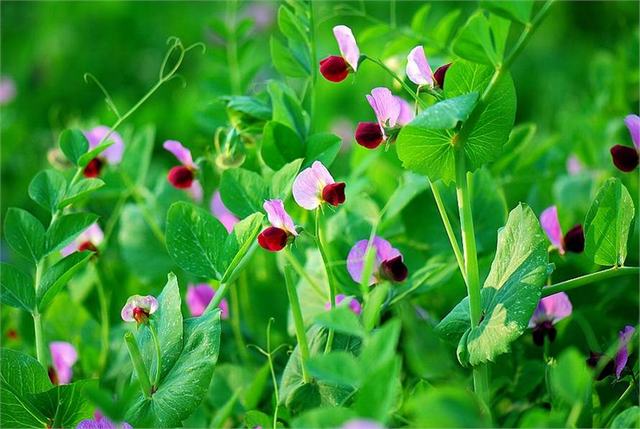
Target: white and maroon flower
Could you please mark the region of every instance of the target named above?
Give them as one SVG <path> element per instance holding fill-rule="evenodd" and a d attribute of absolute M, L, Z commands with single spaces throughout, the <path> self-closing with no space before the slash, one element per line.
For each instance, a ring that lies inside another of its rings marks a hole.
<path fill-rule="evenodd" d="M 128 422 L 123 422 L 117 425 L 106 417 L 96 410 L 94 414 L 94 419 L 89 419 L 83 420 L 77 425 L 76 429 L 134 429 Z"/>
<path fill-rule="evenodd" d="M 150 295 L 147 296 L 136 295 L 129 297 L 125 305 L 121 311 L 121 316 L 124 321 L 127 322 L 147 323 L 149 318 L 158 308 L 158 302 L 156 298 Z"/>
<path fill-rule="evenodd" d="M 220 191 L 215 191 L 211 199 L 210 206 L 211 213 L 222 223 L 230 234 L 234 226 L 239 220 L 231 211 L 229 211 L 222 201 Z"/>
<path fill-rule="evenodd" d="M 100 176 L 101 171 L 105 164 L 114 165 L 121 163 L 124 150 L 124 143 L 122 137 L 115 131 L 111 132 L 111 128 L 106 126 L 101 125 L 84 132 L 89 144 L 89 151 L 95 148 L 106 138 L 105 142 L 111 141 L 113 143 L 89 162 L 83 171 L 84 176 L 88 178 L 92 178 Z"/>
<path fill-rule="evenodd" d="M 202 284 L 189 285 L 187 290 L 186 299 L 187 306 L 192 316 L 195 317 L 201 316 L 217 292 L 207 283 L 200 283 Z M 229 315 L 228 303 L 226 299 L 222 299 L 219 306 L 221 313 L 221 319 L 227 319 Z"/>
<path fill-rule="evenodd" d="M 323 164 L 316 160 L 311 167 L 305 169 L 299 173 L 294 182 L 292 188 L 292 192 L 294 199 L 298 205 L 308 210 L 313 210 L 320 206 L 324 201 L 334 206 L 344 203 L 345 199 L 345 182 L 336 182 Z"/>
<path fill-rule="evenodd" d="M 372 273 L 369 281 L 369 285 L 373 285 L 383 279 L 387 279 L 396 282 L 402 282 L 408 277 L 408 269 L 404 263 L 402 254 L 387 241 L 380 237 L 374 236 L 372 243 L 372 248 L 375 253 L 375 259 Z M 363 275 L 364 263 L 364 259 L 368 244 L 368 240 L 360 240 L 353 246 L 348 255 L 347 260 L 347 269 L 349 273 L 354 281 L 360 283 Z"/>
<path fill-rule="evenodd" d="M 335 302 L 336 306 L 347 305 L 350 310 L 357 315 L 361 315 L 362 307 L 358 300 L 352 297 L 348 297 L 343 294 L 338 294 L 335 298 Z M 325 305 L 325 309 L 331 309 L 331 303 L 327 302 Z M 341 303 L 345 302 L 345 304 Z"/>
<path fill-rule="evenodd" d="M 634 147 L 631 147 L 623 145 L 616 145 L 611 148 L 610 151 L 614 165 L 620 170 L 624 172 L 632 172 L 637 168 L 640 162 L 640 116 L 633 114 L 631 114 L 626 116 L 624 121 L 629 131 Z"/>
<path fill-rule="evenodd" d="M 175 188 L 185 190 L 191 195 L 192 199 L 198 202 L 202 201 L 203 193 L 202 187 L 198 180 L 195 178 L 198 167 L 193 161 L 190 150 L 184 147 L 180 142 L 173 140 L 168 140 L 164 142 L 163 147 L 177 158 L 181 165 L 171 168 L 168 174 L 167 179 Z"/>
<path fill-rule="evenodd" d="M 282 200 L 276 199 L 265 201 L 263 206 L 267 214 L 268 219 L 271 225 L 261 232 L 258 236 L 258 242 L 260 246 L 269 251 L 275 252 L 281 250 L 292 240 L 298 235 L 293 221 L 284 208 Z"/>
<path fill-rule="evenodd" d="M 543 346 L 546 335 L 552 343 L 555 340 L 556 334 L 555 324 L 561 320 L 571 315 L 572 311 L 572 305 L 567 294 L 562 292 L 542 298 L 539 302 L 529 323 L 528 327 L 533 329 L 532 333 L 534 343 L 539 346 Z"/>
<path fill-rule="evenodd" d="M 328 80 L 332 82 L 341 82 L 347 77 L 349 73 L 357 71 L 360 55 L 360 51 L 350 28 L 343 25 L 338 25 L 333 28 L 333 32 L 338 44 L 342 56 L 330 56 L 320 61 L 320 73 Z"/>
<path fill-rule="evenodd" d="M 423 46 L 419 45 L 412 49 L 408 55 L 407 59 L 406 74 L 409 79 L 418 86 L 423 86 L 434 87 L 434 80 L 433 73 L 425 54 Z"/>
<path fill-rule="evenodd" d="M 73 345 L 67 342 L 57 341 L 49 344 L 53 367 L 49 372 L 49 376 L 53 384 L 61 385 L 70 383 L 73 373 L 72 368 L 78 358 L 77 352 Z"/>
<path fill-rule="evenodd" d="M 540 216 L 540 222 L 542 227 L 554 248 L 558 249 L 559 253 L 563 254 L 567 251 L 575 253 L 581 253 L 584 249 L 584 235 L 583 228 L 581 224 L 576 225 L 569 230 L 563 237 L 563 235 L 559 220 L 556 206 L 551 206 L 544 210 Z"/>
<path fill-rule="evenodd" d="M 414 114 L 410 104 L 398 96 L 394 96 L 388 88 L 380 87 L 374 89 L 366 97 L 376 116 L 378 122 L 362 122 L 358 124 L 355 135 L 357 143 L 367 148 L 372 149 L 376 148 L 384 141 L 395 136 L 400 127 L 413 120 Z"/>
<path fill-rule="evenodd" d="M 104 239 L 104 234 L 100 227 L 96 222 L 90 226 L 68 245 L 62 248 L 61 251 L 62 256 L 67 256 L 77 251 L 82 251 L 89 250 L 94 252 L 98 252 L 98 247 Z"/>

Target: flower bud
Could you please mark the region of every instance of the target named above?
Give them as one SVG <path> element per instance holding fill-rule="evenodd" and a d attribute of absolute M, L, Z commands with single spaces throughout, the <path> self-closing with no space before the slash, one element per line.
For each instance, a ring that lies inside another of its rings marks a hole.
<path fill-rule="evenodd" d="M 320 73 L 329 81 L 337 83 L 342 81 L 348 76 L 349 72 L 349 66 L 343 57 L 339 56 L 330 56 L 320 61 Z"/>
<path fill-rule="evenodd" d="M 373 149 L 377 147 L 382 143 L 384 139 L 384 135 L 381 128 L 379 124 L 374 122 L 360 122 L 357 127 L 355 134 L 355 139 L 358 144 L 369 149 Z"/>
<path fill-rule="evenodd" d="M 628 146 L 618 145 L 614 145 L 610 150 L 610 151 L 614 165 L 620 170 L 624 172 L 629 172 L 634 171 L 638 167 L 639 163 L 639 158 L 638 151 L 634 148 Z"/>

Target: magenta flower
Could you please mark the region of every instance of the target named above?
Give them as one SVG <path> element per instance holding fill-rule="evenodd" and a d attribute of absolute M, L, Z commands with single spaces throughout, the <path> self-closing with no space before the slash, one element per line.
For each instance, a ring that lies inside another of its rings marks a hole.
<path fill-rule="evenodd" d="M 352 32 L 349 27 L 342 25 L 338 25 L 333 28 L 333 32 L 338 44 L 342 56 L 330 56 L 320 61 L 320 72 L 326 79 L 332 82 L 340 82 L 344 80 L 350 72 L 356 72 L 360 56 L 360 52 Z"/>
<path fill-rule="evenodd" d="M 552 343 L 555 340 L 556 334 L 555 324 L 561 320 L 572 314 L 572 305 L 567 294 L 563 292 L 548 296 L 541 299 L 529 322 L 529 328 L 533 328 L 532 334 L 534 343 L 539 346 L 544 345 L 544 337 L 547 336 Z"/>
<path fill-rule="evenodd" d="M 129 297 L 125 305 L 121 311 L 121 316 L 124 321 L 127 322 L 147 323 L 149 318 L 158 308 L 158 302 L 156 298 L 150 295 L 147 296 L 136 295 Z"/>
<path fill-rule="evenodd" d="M 124 422 L 118 425 L 114 424 L 113 422 L 96 410 L 94 414 L 94 419 L 87 419 L 82 421 L 77 425 L 76 429 L 133 429 L 131 425 L 126 422 Z"/>
<path fill-rule="evenodd" d="M 342 425 L 341 429 L 385 429 L 377 422 L 372 420 L 362 419 L 353 419 L 346 422 Z"/>
<path fill-rule="evenodd" d="M 114 143 L 89 162 L 83 172 L 84 176 L 88 178 L 93 178 L 99 176 L 105 164 L 114 165 L 121 163 L 124 150 L 124 143 L 122 138 L 116 131 L 110 132 L 112 128 L 100 125 L 84 132 L 89 144 L 89 150 L 92 150 L 98 146 L 107 135 L 109 135 L 106 141 L 110 141 Z"/>
<path fill-rule="evenodd" d="M 623 145 L 616 145 L 611 148 L 610 151 L 614 165 L 620 170 L 624 172 L 630 172 L 635 170 L 638 166 L 640 161 L 640 157 L 639 153 L 640 149 L 640 116 L 633 114 L 631 114 L 626 116 L 624 121 L 629 131 L 634 147 L 631 147 Z"/>
<path fill-rule="evenodd" d="M 393 138 L 397 133 L 398 127 L 404 125 L 412 120 L 414 115 L 410 105 L 404 100 L 399 97 L 393 95 L 388 88 L 379 87 L 372 90 L 371 94 L 366 96 L 367 100 L 373 109 L 377 119 L 377 123 L 371 122 L 362 122 L 358 124 L 355 135 L 356 141 L 361 145 L 367 148 L 372 149 L 378 147 L 381 143 L 389 138 Z"/>
<path fill-rule="evenodd" d="M 64 257 L 77 251 L 82 251 L 89 250 L 94 252 L 98 252 L 98 247 L 104 239 L 104 234 L 100 227 L 96 222 L 90 226 L 68 245 L 62 248 L 60 252 Z"/>
<path fill-rule="evenodd" d="M 341 305 L 344 301 L 348 299 L 348 302 L 344 303 L 349 307 L 351 311 L 357 315 L 361 315 L 362 308 L 360 303 L 357 299 L 350 297 L 345 296 L 347 295 L 342 294 L 338 294 L 335 298 L 336 307 L 337 306 Z M 325 305 L 325 309 L 330 310 L 331 308 L 331 303 L 328 301 Z"/>
<path fill-rule="evenodd" d="M 551 206 L 544 210 L 540 216 L 540 222 L 542 227 L 550 241 L 553 247 L 557 249 L 561 255 L 567 251 L 575 253 L 581 253 L 584 249 L 584 234 L 582 225 L 578 224 L 571 228 L 563 237 L 561 227 L 559 221 L 558 214 L 556 206 Z"/>
<path fill-rule="evenodd" d="M 406 74 L 409 79 L 418 86 L 425 86 L 434 87 L 434 82 L 433 73 L 425 55 L 423 46 L 419 45 L 412 49 L 408 55 L 407 59 Z"/>
<path fill-rule="evenodd" d="M 15 97 L 17 93 L 15 82 L 12 78 L 3 75 L 0 79 L 0 105 L 5 105 L 12 101 Z"/>
<path fill-rule="evenodd" d="M 331 175 L 324 165 L 320 161 L 315 161 L 311 167 L 305 169 L 299 173 L 294 182 L 292 188 L 292 192 L 294 199 L 298 205 L 308 210 L 314 210 L 324 202 L 337 206 L 345 201 L 345 182 L 340 182 L 336 183 Z"/>
<path fill-rule="evenodd" d="M 174 155 L 182 165 L 176 166 L 170 169 L 167 178 L 170 183 L 176 188 L 186 190 L 196 202 L 201 202 L 203 194 L 201 184 L 195 179 L 195 175 L 198 168 L 193 161 L 190 150 L 184 147 L 180 142 L 173 140 L 168 140 L 164 142 L 163 147 Z"/>
<path fill-rule="evenodd" d="M 401 253 L 396 249 L 387 241 L 380 237 L 375 236 L 373 240 L 372 246 L 376 253 L 373 272 L 369 281 L 369 285 L 373 285 L 383 278 L 397 282 L 402 282 L 408 277 L 408 269 L 404 263 Z M 353 246 L 348 255 L 347 260 L 347 269 L 353 280 L 359 283 L 361 282 L 364 266 L 364 258 L 368 244 L 368 240 L 360 240 Z"/>
<path fill-rule="evenodd" d="M 567 159 L 566 164 L 567 172 L 571 175 L 576 175 L 583 171 L 584 167 L 580 160 L 578 159 L 576 155 L 573 154 Z"/>
<path fill-rule="evenodd" d="M 258 242 L 260 246 L 269 251 L 275 252 L 281 250 L 294 238 L 298 235 L 293 221 L 289 215 L 285 210 L 282 200 L 276 199 L 265 201 L 263 206 L 267 214 L 268 219 L 271 224 L 271 226 L 262 231 L 258 236 Z"/>
<path fill-rule="evenodd" d="M 67 342 L 58 341 L 56 342 L 51 342 L 49 345 L 53 366 L 52 371 L 50 370 L 49 375 L 53 383 L 60 385 L 70 383 L 73 373 L 72 368 L 78 358 L 77 352 L 73 345 Z"/>
<path fill-rule="evenodd" d="M 587 363 L 590 367 L 594 368 L 598 367 L 602 359 L 606 359 L 606 364 L 599 374 L 596 375 L 597 380 L 601 380 L 610 375 L 615 375 L 619 379 L 627 363 L 629 354 L 628 345 L 635 331 L 634 327 L 627 325 L 619 332 L 619 341 L 615 357 L 612 359 L 603 353 L 595 352 L 591 351 Z"/>
<path fill-rule="evenodd" d="M 211 213 L 220 221 L 227 230 L 230 234 L 234 226 L 239 220 L 232 212 L 227 209 L 222 200 L 220 192 L 216 191 L 213 195 L 211 199 L 210 206 Z"/>
<path fill-rule="evenodd" d="M 207 283 L 200 283 L 202 284 L 190 285 L 189 284 L 186 296 L 186 302 L 190 312 L 193 317 L 197 317 L 203 314 L 208 305 L 215 295 L 216 291 Z M 229 314 L 228 311 L 228 303 L 226 299 L 222 299 L 219 306 L 221 313 L 221 319 L 227 319 Z"/>

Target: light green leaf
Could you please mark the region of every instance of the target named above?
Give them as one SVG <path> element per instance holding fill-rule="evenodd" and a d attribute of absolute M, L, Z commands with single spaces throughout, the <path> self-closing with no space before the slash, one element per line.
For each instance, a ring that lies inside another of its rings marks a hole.
<path fill-rule="evenodd" d="M 300 137 L 304 140 L 307 134 L 309 120 L 303 111 L 299 100 L 295 93 L 287 86 L 277 81 L 270 81 L 267 85 L 267 91 L 270 95 L 272 108 L 272 120 L 283 123 L 296 131 Z"/>
<path fill-rule="evenodd" d="M 451 386 L 446 386 L 437 388 L 432 388 L 410 398 L 407 408 L 412 417 L 411 426 L 429 428 L 462 428 L 487 427 L 491 425 L 488 414 L 483 411 L 483 407 L 479 399 L 467 389 Z"/>
<path fill-rule="evenodd" d="M 278 21 L 278 26 L 280 30 L 287 39 L 306 44 L 309 44 L 309 40 L 307 34 L 307 30 L 304 25 L 304 23 L 284 4 L 279 7 L 277 19 Z"/>
<path fill-rule="evenodd" d="M 395 357 L 379 367 L 369 371 L 368 376 L 358 392 L 354 407 L 359 416 L 374 420 L 385 422 L 389 419 L 389 415 L 395 403 L 400 401 L 402 386 L 400 382 L 400 372 L 401 364 L 400 357 Z"/>
<path fill-rule="evenodd" d="M 120 166 L 120 170 L 125 174 L 136 184 L 140 185 L 145 183 L 150 164 L 154 146 L 154 142 L 156 133 L 154 125 L 147 125 L 135 133 L 131 139 L 125 146 L 124 154 Z"/>
<path fill-rule="evenodd" d="M 310 375 L 319 380 L 338 385 L 342 385 L 358 387 L 362 376 L 362 368 L 352 354 L 345 351 L 334 351 L 327 354 L 319 354 L 309 359 L 307 363 L 307 368 Z"/>
<path fill-rule="evenodd" d="M 592 372 L 587 366 L 585 359 L 582 354 L 575 349 L 571 348 L 562 353 L 558 359 L 556 365 L 551 368 L 550 375 L 550 385 L 553 397 L 557 397 L 560 401 L 569 406 L 579 403 L 585 403 L 591 400 L 591 394 Z"/>
<path fill-rule="evenodd" d="M 307 411 L 294 419 L 291 425 L 292 428 L 308 428 L 331 429 L 341 427 L 350 420 L 356 419 L 357 415 L 354 411 L 348 408 L 340 407 L 331 407 L 329 408 L 318 408 Z M 256 426 L 248 426 L 252 428 Z"/>
<path fill-rule="evenodd" d="M 77 163 L 81 167 L 87 167 L 88 163 L 102 153 L 106 149 L 115 143 L 110 135 L 109 139 L 92 149 L 80 156 Z"/>
<path fill-rule="evenodd" d="M 67 283 L 71 277 L 87 263 L 93 254 L 91 251 L 84 251 L 82 252 L 75 252 L 67 256 L 56 263 L 46 270 L 41 279 L 37 292 L 38 309 L 42 313 L 54 298 Z"/>
<path fill-rule="evenodd" d="M 466 120 L 473 109 L 478 98 L 478 92 L 471 92 L 471 93 L 443 100 L 427 108 L 423 111 L 410 122 L 410 125 L 414 127 L 436 130 L 453 128 L 460 122 Z"/>
<path fill-rule="evenodd" d="M 455 54 L 467 60 L 487 65 L 496 64 L 499 60 L 495 49 L 493 45 L 490 27 L 487 19 L 481 11 L 472 14 L 465 24 L 459 31 L 453 41 L 452 48 Z"/>
<path fill-rule="evenodd" d="M 87 139 L 81 130 L 77 129 L 66 129 L 59 135 L 59 145 L 62 151 L 68 159 L 68 160 L 78 166 L 80 157 L 86 153 L 89 149 L 89 144 Z"/>
<path fill-rule="evenodd" d="M 616 178 L 609 178 L 598 192 L 587 214 L 585 221 L 585 251 L 597 264 L 606 266 L 623 265 L 627 254 L 627 244 L 629 232 L 635 212 L 633 201 L 625 186 Z"/>
<path fill-rule="evenodd" d="M 271 58 L 276 69 L 283 75 L 291 77 L 299 77 L 299 78 L 308 76 L 310 72 L 303 63 L 298 60 L 291 49 L 283 44 L 279 39 L 272 35 L 270 42 Z"/>
<path fill-rule="evenodd" d="M 291 192 L 293 182 L 297 175 L 302 164 L 302 159 L 297 159 L 285 165 L 271 177 L 271 188 L 270 197 L 285 200 L 287 199 Z"/>
<path fill-rule="evenodd" d="M 59 202 L 63 197 L 66 187 L 66 178 L 58 171 L 49 169 L 39 172 L 30 183 L 28 191 L 30 197 L 41 206 L 50 212 L 54 212 L 57 208 Z"/>
<path fill-rule="evenodd" d="M 480 6 L 492 12 L 509 19 L 517 21 L 523 24 L 525 24 L 529 22 L 533 6 L 533 0 L 512 0 L 508 1 L 502 0 L 480 0 Z"/>
<path fill-rule="evenodd" d="M 345 334 L 363 337 L 365 333 L 361 323 L 357 316 L 348 308 L 339 306 L 332 310 L 321 313 L 316 316 L 315 322 L 319 325 L 329 329 L 333 329 L 337 332 L 340 332 Z"/>
<path fill-rule="evenodd" d="M 335 134 L 327 133 L 319 133 L 311 135 L 307 141 L 305 161 L 303 167 L 305 168 L 309 166 L 316 160 L 322 162 L 327 168 L 331 165 L 335 159 L 340 149 L 342 142 L 341 138 Z"/>
<path fill-rule="evenodd" d="M 610 426 L 611 429 L 638 428 L 640 428 L 640 407 L 636 406 L 631 406 L 633 407 L 628 408 L 617 415 L 612 422 Z"/>
<path fill-rule="evenodd" d="M 46 249 L 45 254 L 49 254 L 62 248 L 70 243 L 79 235 L 98 220 L 98 216 L 92 213 L 72 213 L 58 217 L 50 227 L 46 234 Z"/>
<path fill-rule="evenodd" d="M 219 265 L 220 269 L 224 272 L 223 282 L 231 282 L 246 260 L 256 242 L 256 238 L 262 228 L 262 223 L 264 216 L 262 213 L 255 213 L 251 215 L 235 224 L 233 230 L 230 235 L 226 238 L 223 251 Z"/>
<path fill-rule="evenodd" d="M 238 168 L 225 170 L 222 175 L 220 183 L 220 193 L 225 206 L 233 213 L 241 218 L 248 216 L 256 212 L 261 212 L 263 204 L 265 199 L 269 198 L 269 186 L 259 174 L 245 169 Z"/>
<path fill-rule="evenodd" d="M 30 276 L 24 273 L 15 267 L 5 263 L 0 263 L 0 301 L 4 304 L 23 309 L 32 312 L 35 305 L 35 292 L 33 282 Z"/>
<path fill-rule="evenodd" d="M 303 142 L 297 133 L 292 129 L 286 125 L 275 121 L 269 121 L 264 125 L 261 153 L 263 159 L 270 168 L 277 171 L 287 164 L 297 159 L 305 157 L 305 147 Z"/>
<path fill-rule="evenodd" d="M 85 199 L 93 192 L 105 185 L 105 184 L 101 179 L 95 178 L 85 178 L 74 184 L 65 194 L 61 202 L 59 203 L 58 208 L 61 209 L 69 205 Z"/>
<path fill-rule="evenodd" d="M 5 221 L 4 228 L 6 241 L 12 249 L 26 258 L 33 262 L 37 262 L 43 254 L 45 245 L 45 231 L 43 226 L 38 219 L 25 210 L 17 208 L 9 208 L 5 216 Z"/>

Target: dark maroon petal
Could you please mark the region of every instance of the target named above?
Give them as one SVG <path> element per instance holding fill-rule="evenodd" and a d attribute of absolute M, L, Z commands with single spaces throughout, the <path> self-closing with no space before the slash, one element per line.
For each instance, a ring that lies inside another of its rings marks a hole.
<path fill-rule="evenodd" d="M 610 150 L 610 151 L 614 165 L 620 170 L 624 172 L 629 172 L 634 171 L 638 167 L 639 163 L 639 158 L 638 151 L 634 148 L 628 146 L 618 145 L 614 145 Z"/>
<path fill-rule="evenodd" d="M 552 342 L 555 340 L 557 332 L 553 325 L 552 321 L 547 320 L 542 322 L 538 324 L 533 328 L 532 333 L 534 343 L 538 346 L 543 346 L 545 336 L 548 337 L 550 342 Z"/>
<path fill-rule="evenodd" d="M 327 185 L 323 188 L 322 193 L 322 199 L 330 204 L 334 206 L 344 203 L 345 199 L 345 188 L 346 184 L 344 182 L 340 182 Z"/>
<path fill-rule="evenodd" d="M 576 225 L 567 232 L 563 238 L 564 247 L 566 251 L 577 253 L 582 253 L 584 250 L 585 241 L 583 229 L 581 224 Z"/>
<path fill-rule="evenodd" d="M 183 166 L 177 166 L 172 168 L 169 172 L 167 177 L 169 182 L 175 187 L 179 189 L 185 189 L 190 188 L 193 182 L 194 176 L 193 171 L 187 167 Z"/>
<path fill-rule="evenodd" d="M 50 366 L 48 369 L 48 375 L 50 380 L 52 384 L 57 385 L 59 384 L 59 382 L 57 374 L 54 368 Z"/>
<path fill-rule="evenodd" d="M 320 61 L 320 71 L 323 76 L 328 80 L 335 83 L 343 81 L 347 77 L 349 73 L 349 67 L 347 63 L 342 56 L 330 56 Z"/>
<path fill-rule="evenodd" d="M 379 146 L 383 142 L 384 138 L 381 128 L 379 124 L 375 122 L 360 122 L 357 127 L 355 134 L 356 142 L 360 145 L 365 147 L 369 149 L 373 149 Z"/>
<path fill-rule="evenodd" d="M 408 274 L 408 270 L 405 264 L 403 263 L 401 254 L 397 257 L 383 261 L 381 265 L 383 275 L 387 278 L 393 281 L 398 282 L 402 282 L 407 278 Z"/>
<path fill-rule="evenodd" d="M 102 168 L 103 167 L 103 163 L 100 159 L 96 157 L 89 162 L 85 168 L 83 172 L 84 176 L 88 178 L 94 178 L 99 176 Z"/>
<path fill-rule="evenodd" d="M 259 234 L 258 238 L 258 242 L 260 246 L 269 251 L 275 252 L 283 249 L 287 244 L 289 234 L 285 230 L 272 226 L 267 228 Z"/>
<path fill-rule="evenodd" d="M 147 311 L 140 307 L 135 307 L 133 310 L 133 317 L 139 325 L 141 323 L 146 323 L 149 317 L 149 313 Z"/>
<path fill-rule="evenodd" d="M 451 62 L 440 67 L 436 70 L 434 74 L 434 78 L 436 82 L 436 86 L 443 89 L 445 77 L 447 71 L 451 65 Z"/>
<path fill-rule="evenodd" d="M 83 241 L 78 247 L 78 251 L 83 251 L 88 250 L 93 252 L 97 252 L 98 250 L 94 244 L 90 241 Z"/>

